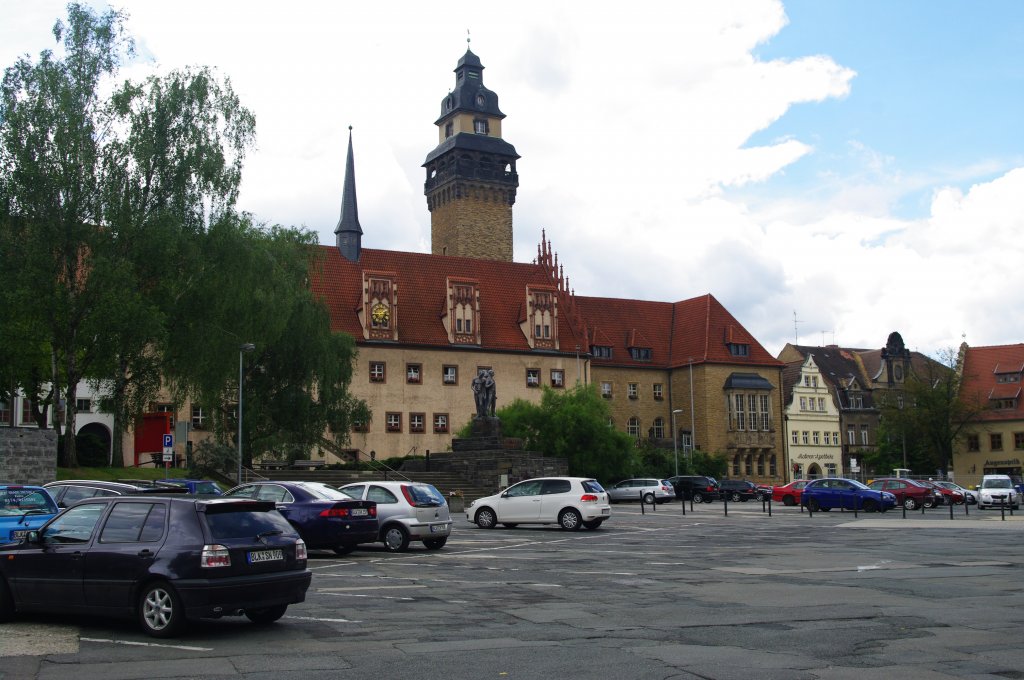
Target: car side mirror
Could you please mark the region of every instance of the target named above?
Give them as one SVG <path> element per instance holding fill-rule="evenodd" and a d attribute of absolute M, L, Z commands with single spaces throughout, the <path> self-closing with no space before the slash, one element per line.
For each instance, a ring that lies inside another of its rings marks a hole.
<path fill-rule="evenodd" d="M 501 494 L 501 498 L 508 498 L 509 496 L 507 491 L 506 491 Z"/>
<path fill-rule="evenodd" d="M 26 533 L 24 540 L 25 543 L 40 543 L 40 535 L 38 530 L 31 530 Z"/>

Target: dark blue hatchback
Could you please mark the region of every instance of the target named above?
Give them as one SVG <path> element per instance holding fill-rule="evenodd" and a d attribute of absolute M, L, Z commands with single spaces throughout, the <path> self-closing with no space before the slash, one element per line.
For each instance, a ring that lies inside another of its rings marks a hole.
<path fill-rule="evenodd" d="M 895 506 L 896 498 L 892 493 L 872 489 L 857 480 L 841 478 L 827 478 L 809 481 L 802 490 L 799 502 L 813 511 L 826 511 L 836 508 L 869 512 L 883 512 Z"/>

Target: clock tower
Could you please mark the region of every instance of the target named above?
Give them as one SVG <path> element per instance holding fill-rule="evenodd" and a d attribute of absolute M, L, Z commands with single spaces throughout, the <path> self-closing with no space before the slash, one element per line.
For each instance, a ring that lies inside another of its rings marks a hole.
<path fill-rule="evenodd" d="M 506 117 L 499 109 L 497 95 L 484 86 L 482 80 L 483 67 L 478 57 L 468 49 L 456 66 L 456 87 L 442 100 L 440 117 L 435 121 L 439 132 L 439 144 L 427 157 L 423 166 L 426 170 L 425 194 L 431 215 L 432 254 L 506 261 L 512 262 L 512 210 L 518 185 L 516 162 L 519 157 L 513 146 L 501 138 L 501 121 Z"/>

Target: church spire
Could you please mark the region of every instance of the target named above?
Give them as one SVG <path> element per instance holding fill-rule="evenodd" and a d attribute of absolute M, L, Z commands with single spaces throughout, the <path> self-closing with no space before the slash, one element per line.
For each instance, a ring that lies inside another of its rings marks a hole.
<path fill-rule="evenodd" d="M 363 232 L 359 223 L 355 183 L 352 137 L 352 128 L 350 125 L 345 178 L 340 219 L 335 230 L 337 246 L 342 256 L 351 261 L 359 261 L 361 252 L 361 239 Z"/>

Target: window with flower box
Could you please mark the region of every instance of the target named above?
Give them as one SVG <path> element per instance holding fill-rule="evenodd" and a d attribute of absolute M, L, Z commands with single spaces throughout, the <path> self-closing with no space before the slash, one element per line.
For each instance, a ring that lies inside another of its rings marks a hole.
<path fill-rule="evenodd" d="M 526 371 L 526 383 L 527 387 L 539 387 L 540 383 L 540 369 L 534 368 L 528 368 Z"/>
<path fill-rule="evenodd" d="M 550 372 L 550 379 L 551 387 L 556 388 L 563 388 L 565 383 L 564 378 L 564 370 L 560 369 L 552 369 Z"/>
<path fill-rule="evenodd" d="M 407 383 L 412 384 L 420 384 L 422 379 L 422 368 L 421 364 L 415 363 L 406 364 Z"/>
<path fill-rule="evenodd" d="M 388 412 L 386 415 L 386 432 L 401 432 L 402 424 L 402 414 L 397 412 Z"/>
<path fill-rule="evenodd" d="M 385 362 L 371 361 L 369 364 L 369 379 L 371 383 L 381 383 L 385 382 L 386 376 L 386 366 Z"/>
<path fill-rule="evenodd" d="M 638 383 L 627 383 L 627 395 L 629 399 L 638 399 Z"/>
<path fill-rule="evenodd" d="M 655 383 L 653 386 L 653 398 L 656 400 L 663 400 L 663 384 Z"/>
<path fill-rule="evenodd" d="M 451 365 L 444 365 L 442 373 L 442 381 L 444 385 L 456 385 L 458 382 L 458 370 L 457 366 Z"/>
<path fill-rule="evenodd" d="M 435 413 L 433 416 L 433 428 L 435 433 L 449 433 L 449 418 L 447 413 Z"/>
<path fill-rule="evenodd" d="M 601 396 L 607 399 L 612 399 L 612 382 L 601 382 Z"/>
<path fill-rule="evenodd" d="M 411 413 L 409 420 L 409 429 L 410 433 L 423 433 L 425 430 L 425 414 L 421 413 Z"/>

